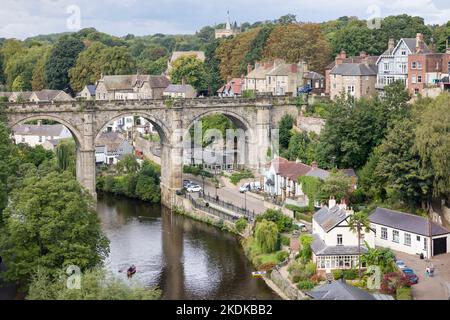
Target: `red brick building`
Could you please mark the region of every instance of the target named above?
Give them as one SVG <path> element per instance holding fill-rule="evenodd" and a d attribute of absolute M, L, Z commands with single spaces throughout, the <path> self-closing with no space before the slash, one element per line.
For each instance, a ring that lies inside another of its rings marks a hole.
<path fill-rule="evenodd" d="M 450 87 L 449 79 L 450 61 L 450 49 L 445 53 L 419 53 L 408 55 L 408 89 L 412 95 L 418 95 L 427 96 L 437 94 L 443 90 L 448 90 Z"/>

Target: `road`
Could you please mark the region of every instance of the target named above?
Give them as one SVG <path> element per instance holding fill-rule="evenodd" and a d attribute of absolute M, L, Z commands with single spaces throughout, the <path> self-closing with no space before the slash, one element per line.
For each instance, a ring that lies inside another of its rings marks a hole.
<path fill-rule="evenodd" d="M 264 205 L 263 201 L 257 199 L 247 195 L 239 192 L 239 185 L 231 187 L 227 186 L 224 186 L 216 190 L 220 200 L 224 201 L 243 208 L 246 206 L 247 209 L 256 213 L 254 214 L 259 214 L 263 213 L 266 209 Z M 205 179 L 205 193 L 215 197 L 216 191 L 214 185 L 210 182 Z M 190 181 L 194 182 L 203 187 L 202 179 L 189 177 L 185 177 L 185 179 L 189 179 Z"/>

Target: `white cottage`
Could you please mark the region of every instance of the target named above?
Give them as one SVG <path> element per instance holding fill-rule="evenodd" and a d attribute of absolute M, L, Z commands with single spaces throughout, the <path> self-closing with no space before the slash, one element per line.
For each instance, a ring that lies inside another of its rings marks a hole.
<path fill-rule="evenodd" d="M 375 246 L 383 247 L 413 255 L 418 254 L 422 254 L 427 257 L 450 252 L 450 231 L 433 222 L 430 223 L 427 219 L 420 216 L 383 208 L 378 208 L 368 217 L 371 223 L 371 227 L 375 232 Z"/>
<path fill-rule="evenodd" d="M 26 124 L 13 126 L 13 135 L 15 143 L 19 144 L 22 143 L 30 145 L 32 147 L 39 145 L 44 145 L 45 141 L 55 140 L 59 140 L 68 138 L 72 138 L 72 134 L 65 126 L 57 124 L 53 125 L 44 125 L 40 122 L 36 125 Z"/>
<path fill-rule="evenodd" d="M 322 271 L 329 272 L 334 269 L 349 269 L 358 267 L 358 242 L 361 242 L 361 253 L 366 253 L 367 251 L 365 244 L 366 241 L 370 247 L 374 247 L 374 232 L 363 233 L 359 240 L 357 233 L 351 231 L 348 225 L 348 219 L 354 212 L 348 209 L 345 204 L 336 204 L 336 201 L 331 199 L 328 205 L 322 208 L 314 214 L 313 219 L 312 233 L 314 239 L 311 247 L 313 254 L 313 260 L 317 265 L 317 270 Z"/>

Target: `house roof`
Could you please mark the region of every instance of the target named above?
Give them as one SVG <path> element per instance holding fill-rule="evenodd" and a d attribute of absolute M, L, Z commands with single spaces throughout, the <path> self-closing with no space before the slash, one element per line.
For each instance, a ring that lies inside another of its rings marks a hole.
<path fill-rule="evenodd" d="M 411 53 L 415 53 L 416 51 L 416 38 L 402 38 L 392 49 L 388 48 L 383 54 L 383 56 L 390 55 L 391 55 L 395 52 L 402 42 L 406 43 L 405 44 L 411 52 Z M 423 43 L 423 49 L 422 53 L 427 53 L 431 52 L 429 48 L 426 44 L 427 43 Z"/>
<path fill-rule="evenodd" d="M 61 93 L 66 99 L 71 99 L 71 98 L 68 94 L 61 90 L 57 90 L 43 89 L 45 90 L 36 91 L 31 94 L 34 94 L 38 100 L 43 101 L 51 101 L 55 100 Z"/>
<path fill-rule="evenodd" d="M 317 300 L 376 300 L 374 296 L 366 291 L 363 290 L 350 285 L 345 282 L 345 280 L 337 280 L 319 286 L 310 291 L 304 293 L 310 297 Z"/>
<path fill-rule="evenodd" d="M 305 73 L 304 76 L 305 79 L 316 80 L 324 79 L 325 77 L 322 75 L 316 72 L 312 71 L 309 71 Z"/>
<path fill-rule="evenodd" d="M 355 169 L 350 168 L 348 169 L 341 169 L 340 171 L 346 175 L 346 176 L 351 177 L 357 177 L 357 175 L 355 171 L 353 170 Z"/>
<path fill-rule="evenodd" d="M 258 65 L 249 73 L 248 73 L 246 77 L 248 78 L 255 79 L 265 79 L 268 72 L 274 68 L 274 67 L 273 63 L 262 63 Z"/>
<path fill-rule="evenodd" d="M 0 97 L 4 97 L 9 98 L 12 94 L 12 92 L 0 92 Z"/>
<path fill-rule="evenodd" d="M 149 82 L 150 88 L 166 88 L 170 83 L 167 77 L 163 76 L 149 75 L 115 75 L 111 76 L 103 76 L 98 82 L 103 82 L 106 88 L 111 91 L 118 90 L 131 90 L 135 87 L 142 87 L 145 82 Z"/>
<path fill-rule="evenodd" d="M 420 216 L 402 212 L 378 207 L 374 211 L 369 217 L 370 222 L 381 225 L 417 234 L 424 236 L 429 236 L 429 224 L 428 219 Z M 435 236 L 442 235 L 450 233 L 450 231 L 443 227 L 433 222 L 432 223 L 432 235 Z"/>
<path fill-rule="evenodd" d="M 16 135 L 37 136 L 60 136 L 61 133 L 65 130 L 64 126 L 59 124 L 51 125 L 33 125 L 23 124 L 21 125 L 17 125 L 13 127 L 13 130 Z"/>
<path fill-rule="evenodd" d="M 377 60 L 378 60 L 379 56 L 365 56 L 367 57 L 359 56 L 354 56 L 346 58 L 341 62 L 346 63 L 362 63 L 364 59 L 367 59 L 368 63 L 371 64 L 376 64 Z M 336 59 L 326 66 L 326 70 L 330 70 L 334 68 L 336 65 Z"/>
<path fill-rule="evenodd" d="M 289 179 L 293 181 L 297 181 L 298 177 L 302 176 L 311 170 L 311 166 L 298 162 L 288 161 L 287 159 L 280 157 L 276 157 L 270 164 L 274 166 L 276 173 L 281 176 Z"/>
<path fill-rule="evenodd" d="M 181 57 L 190 56 L 194 55 L 195 56 L 200 60 L 203 62 L 205 61 L 205 53 L 202 51 L 174 51 L 171 56 L 170 61 L 170 63 L 174 62 L 176 60 Z"/>
<path fill-rule="evenodd" d="M 227 83 L 219 89 L 218 88 L 217 93 L 219 93 L 228 92 L 232 90 L 234 94 L 241 94 L 242 91 L 243 79 L 239 78 L 233 78 Z"/>
<path fill-rule="evenodd" d="M 95 96 L 96 92 L 96 86 L 94 85 L 87 85 L 86 87 L 89 92 L 91 96 Z"/>
<path fill-rule="evenodd" d="M 328 206 L 324 206 L 313 215 L 313 219 L 323 228 L 325 232 L 327 232 L 335 227 L 345 220 L 348 216 L 346 210 L 342 208 L 337 205 L 329 209 Z"/>
<path fill-rule="evenodd" d="M 190 85 L 174 84 L 170 84 L 164 91 L 164 92 L 177 93 L 184 93 L 193 92 L 196 90 Z"/>
<path fill-rule="evenodd" d="M 106 153 L 108 154 L 112 153 L 116 153 L 119 151 L 120 147 L 129 143 L 131 147 L 131 145 L 127 140 L 123 138 L 116 132 L 104 132 L 97 138 L 96 143 L 96 147 L 106 146 Z"/>
<path fill-rule="evenodd" d="M 24 99 L 25 100 L 29 100 L 29 99 L 33 93 L 34 92 L 29 91 L 25 91 L 23 92 L 14 92 L 10 95 L 9 99 L 18 99 L 20 97 Z"/>
<path fill-rule="evenodd" d="M 329 177 L 330 173 L 331 172 L 318 168 L 313 168 L 304 175 L 307 176 L 316 177 L 322 180 L 324 180 Z"/>
<path fill-rule="evenodd" d="M 344 63 L 336 66 L 332 69 L 330 73 L 345 76 L 376 76 L 378 71 L 377 72 L 378 68 L 375 64 L 353 63 Z"/>

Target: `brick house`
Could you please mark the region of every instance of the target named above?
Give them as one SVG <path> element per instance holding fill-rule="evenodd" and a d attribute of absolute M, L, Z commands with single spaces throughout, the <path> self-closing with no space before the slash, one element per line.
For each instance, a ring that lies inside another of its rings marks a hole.
<path fill-rule="evenodd" d="M 426 96 L 433 96 L 439 94 L 445 87 L 446 82 L 448 90 L 448 79 L 450 71 L 450 49 L 445 53 L 416 53 L 408 56 L 408 89 L 411 94 L 415 96 L 419 95 Z"/>

